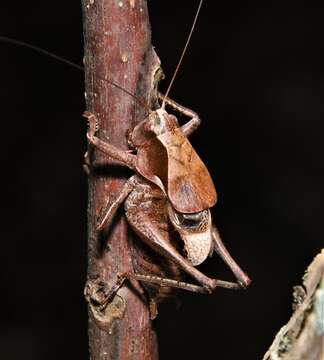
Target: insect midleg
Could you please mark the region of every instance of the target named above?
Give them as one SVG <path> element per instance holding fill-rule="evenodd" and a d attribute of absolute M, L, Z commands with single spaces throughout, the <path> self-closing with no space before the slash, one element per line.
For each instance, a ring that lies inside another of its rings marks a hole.
<path fill-rule="evenodd" d="M 221 239 L 217 230 L 215 226 L 213 226 L 212 233 L 214 241 L 214 248 L 215 250 L 227 265 L 228 265 L 235 276 L 237 278 L 238 282 L 243 288 L 249 285 L 251 281 L 249 278 L 238 265 L 229 253 L 226 248 Z"/>
<path fill-rule="evenodd" d="M 190 118 L 191 118 L 191 120 L 181 127 L 182 133 L 187 137 L 193 133 L 200 125 L 201 124 L 201 120 L 196 112 L 179 104 L 173 100 L 167 97 L 166 99 L 165 97 L 165 103 L 182 114 Z M 160 100 L 164 100 L 164 96 L 162 93 L 158 93 L 158 96 Z"/>
<path fill-rule="evenodd" d="M 137 182 L 137 175 L 132 175 L 134 176 L 130 177 L 124 185 L 122 189 L 118 194 L 116 197 L 110 198 L 108 200 L 106 207 L 97 224 L 97 230 L 101 230 L 105 228 L 105 229 L 110 225 L 113 218 L 116 213 L 116 212 L 121 204 L 126 198 L 133 189 Z"/>

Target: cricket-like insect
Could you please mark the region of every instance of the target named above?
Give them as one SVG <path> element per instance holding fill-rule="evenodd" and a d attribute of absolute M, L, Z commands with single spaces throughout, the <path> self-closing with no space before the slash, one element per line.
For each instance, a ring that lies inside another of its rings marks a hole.
<path fill-rule="evenodd" d="M 188 136 L 197 129 L 201 121 L 195 112 L 179 104 L 167 97 L 191 37 L 202 2 L 201 0 L 190 33 L 174 74 L 165 95 L 159 94 L 161 105 L 157 110 L 150 110 L 149 115 L 136 126 L 128 135 L 128 142 L 132 151 L 123 151 L 96 136 L 100 129 L 100 122 L 95 115 L 87 111 L 83 114 L 88 120 L 87 138 L 90 145 L 136 172 L 125 184 L 118 195 L 110 198 L 106 208 L 98 223 L 97 230 L 107 230 L 120 205 L 124 202 L 125 214 L 128 222 L 137 235 L 159 256 L 139 259 L 133 251 L 134 272 L 121 275 L 105 296 L 105 301 L 101 304 L 104 308 L 111 300 L 127 278 L 133 278 L 141 281 L 149 294 L 152 318 L 156 313 L 156 303 L 168 294 L 172 287 L 199 293 L 210 293 L 217 287 L 232 289 L 244 288 L 249 285 L 250 280 L 233 259 L 226 249 L 211 218 L 210 208 L 215 205 L 217 198 L 215 187 L 208 171 L 188 140 Z M 195 267 L 204 262 L 215 250 L 229 267 L 237 279 L 237 283 L 224 281 L 208 277 Z M 46 54 L 77 68 L 83 70 L 80 66 L 44 50 L 17 40 L 0 37 L 0 40 L 24 46 Z M 176 111 L 190 118 L 186 124 L 180 127 L 176 117 L 165 110 L 165 103 Z M 184 272 L 197 281 L 198 285 L 182 281 Z M 135 96 L 111 81 L 105 80 L 124 91 L 141 103 Z M 179 246 L 179 235 L 185 246 Z"/>
<path fill-rule="evenodd" d="M 148 116 L 137 125 L 128 135 L 128 143 L 132 151 L 123 151 L 103 140 L 97 134 L 100 129 L 100 122 L 96 115 L 87 111 L 84 114 L 88 121 L 87 137 L 89 144 L 111 158 L 132 169 L 136 174 L 130 177 L 118 194 L 109 200 L 106 208 L 98 222 L 97 230 L 107 230 L 119 207 L 123 202 L 127 220 L 134 231 L 152 250 L 163 257 L 158 264 L 139 264 L 138 258 L 133 259 L 134 273 L 120 274 L 119 278 L 106 295 L 106 302 L 111 300 L 126 278 L 133 278 L 141 281 L 149 293 L 150 303 L 156 304 L 160 298 L 165 296 L 168 288 L 174 287 L 200 293 L 210 293 L 217 287 L 236 289 L 244 288 L 249 285 L 250 279 L 240 268 L 230 255 L 223 244 L 216 228 L 212 223 L 210 208 L 215 205 L 217 198 L 215 187 L 208 171 L 188 140 L 188 136 L 196 130 L 201 121 L 195 112 L 178 104 L 167 96 L 191 36 L 202 1 L 201 1 L 190 33 L 175 72 L 165 95 L 159 94 L 161 105 L 158 109 L 150 111 Z M 230 268 L 237 279 L 236 283 L 219 280 L 208 277 L 196 268 L 208 258 L 215 250 Z M 165 110 L 165 103 L 176 111 L 190 118 L 189 122 L 180 127 L 176 117 Z M 195 279 L 199 285 L 183 282 L 183 271 Z M 183 249 L 180 248 L 176 238 L 180 236 L 184 244 Z"/>
<path fill-rule="evenodd" d="M 110 157 L 122 163 L 137 173 L 128 179 L 120 193 L 109 201 L 107 208 L 98 223 L 98 230 L 106 229 L 110 224 L 119 206 L 125 201 L 125 213 L 129 223 L 137 235 L 154 250 L 174 263 L 181 269 L 196 279 L 201 286 L 181 282 L 149 274 L 121 274 L 121 279 L 131 277 L 144 281 L 166 286 L 176 287 L 196 292 L 212 292 L 217 286 L 235 289 L 246 287 L 250 281 L 226 250 L 211 219 L 210 209 L 216 202 L 216 193 L 214 185 L 207 169 L 191 145 L 187 138 L 199 125 L 200 119 L 193 111 L 181 106 L 172 100 L 165 98 L 166 103 L 185 115 L 190 116 L 191 120 L 180 128 L 175 116 L 167 113 L 162 107 L 154 111 L 134 128 L 128 138 L 129 143 L 136 153 L 120 150 L 96 136 L 99 122 L 95 115 L 88 112 L 83 113 L 89 123 L 87 137 L 90 144 Z M 209 278 L 194 267 L 205 261 L 208 256 L 212 254 L 214 250 L 222 257 L 237 278 L 238 283 L 232 283 Z M 184 243 L 185 258 L 173 245 L 171 226 L 178 232 Z"/>

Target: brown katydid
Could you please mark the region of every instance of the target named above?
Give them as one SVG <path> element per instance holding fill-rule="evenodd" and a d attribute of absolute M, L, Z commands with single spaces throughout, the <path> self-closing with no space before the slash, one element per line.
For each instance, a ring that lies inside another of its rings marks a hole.
<path fill-rule="evenodd" d="M 174 263 L 182 270 L 194 278 L 201 286 L 180 282 L 176 279 L 167 279 L 148 274 L 121 274 L 120 284 L 124 278 L 130 277 L 164 286 L 176 287 L 196 292 L 205 293 L 212 292 L 217 286 L 233 289 L 245 288 L 251 282 L 229 254 L 222 242 L 216 229 L 212 224 L 210 209 L 216 202 L 216 192 L 208 171 L 189 142 L 187 138 L 197 127 L 200 122 L 199 118 L 193 111 L 183 107 L 170 99 L 166 98 L 166 103 L 185 115 L 190 116 L 191 120 L 180 128 L 175 116 L 167 113 L 162 107 L 151 112 L 149 116 L 137 125 L 129 135 L 129 142 L 136 151 L 136 155 L 116 148 L 95 135 L 99 128 L 99 122 L 95 115 L 88 112 L 83 113 L 88 120 L 89 126 L 87 137 L 90 144 L 110 157 L 120 162 L 136 172 L 126 183 L 119 194 L 109 202 L 106 209 L 98 223 L 98 230 L 107 229 L 120 205 L 125 201 L 125 213 L 129 223 L 137 235 L 154 250 Z M 204 262 L 214 250 L 222 257 L 237 278 L 238 282 L 234 283 L 211 279 L 194 267 Z M 178 232 L 184 243 L 186 257 L 182 256 L 178 250 L 173 246 L 170 231 L 170 225 Z"/>
<path fill-rule="evenodd" d="M 136 234 L 155 252 L 161 256 L 158 263 L 138 264 L 139 261 L 133 253 L 133 273 L 120 274 L 119 278 L 106 294 L 106 304 L 111 300 L 127 278 L 134 278 L 141 281 L 149 295 L 151 302 L 156 303 L 166 292 L 165 288 L 174 287 L 201 293 L 211 293 L 217 286 L 233 289 L 244 288 L 251 282 L 236 263 L 225 248 L 211 219 L 210 208 L 216 204 L 216 190 L 207 169 L 189 142 L 187 137 L 200 125 L 200 119 L 193 111 L 178 104 L 167 96 L 189 41 L 195 22 L 195 20 L 176 70 L 165 95 L 159 95 L 161 103 L 158 109 L 150 110 L 148 116 L 132 129 L 128 136 L 128 142 L 132 151 L 123 151 L 100 138 L 100 119 L 93 113 L 85 112 L 84 116 L 88 119 L 89 127 L 87 134 L 89 144 L 109 157 L 132 169 L 136 174 L 129 178 L 119 193 L 109 201 L 105 210 L 98 221 L 97 230 L 107 230 L 119 207 L 123 202 L 127 221 Z M 215 251 L 222 257 L 235 275 L 237 282 L 228 282 L 210 278 L 195 268 Z M 165 109 L 165 105 L 190 118 L 189 122 L 180 127 L 175 116 L 168 113 Z M 197 284 L 183 282 L 183 271 L 195 279 Z M 182 238 L 184 250 L 180 250 L 175 238 Z"/>
<path fill-rule="evenodd" d="M 167 97 L 169 91 L 189 42 L 195 24 L 195 20 L 184 50 L 165 96 L 161 95 L 162 104 L 160 108 L 153 111 L 133 129 L 129 136 L 129 142 L 134 152 L 132 153 L 119 150 L 96 136 L 99 122 L 94 114 L 84 113 L 90 123 L 87 135 L 89 143 L 109 156 L 121 162 L 137 172 L 127 182 L 119 194 L 109 202 L 106 210 L 98 224 L 98 230 L 107 229 L 119 206 L 124 202 L 127 220 L 137 235 L 162 257 L 158 264 L 154 263 L 149 264 L 145 273 L 138 272 L 121 274 L 115 285 L 110 290 L 103 305 L 107 304 L 127 278 L 134 278 L 140 280 L 148 290 L 153 303 L 163 296 L 168 289 L 174 287 L 201 293 L 211 293 L 217 286 L 233 289 L 244 288 L 251 282 L 235 262 L 225 248 L 211 219 L 210 209 L 216 202 L 216 191 L 208 171 L 189 142 L 187 138 L 200 124 L 200 119 L 193 111 L 182 106 Z M 195 267 L 204 261 L 214 250 L 222 257 L 237 278 L 237 283 L 228 282 L 209 278 Z M 165 109 L 165 104 L 192 119 L 180 128 L 175 116 L 168 114 Z M 175 231 L 179 234 L 184 243 L 184 255 L 174 244 Z M 197 285 L 187 283 L 182 280 L 182 270 L 199 282 Z M 111 81 L 106 80 L 135 98 L 135 96 Z M 32 46 L 28 46 L 44 53 L 50 53 Z M 67 62 L 71 65 L 83 70 L 80 66 Z M 26 45 L 17 41 L 10 41 Z"/>

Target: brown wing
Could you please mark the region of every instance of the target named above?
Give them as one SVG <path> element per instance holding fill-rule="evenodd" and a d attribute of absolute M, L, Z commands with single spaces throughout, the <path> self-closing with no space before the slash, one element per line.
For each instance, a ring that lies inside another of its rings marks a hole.
<path fill-rule="evenodd" d="M 136 158 L 136 170 L 144 177 L 157 185 L 161 190 L 165 192 L 165 188 L 167 183 L 167 178 L 168 164 L 167 153 L 164 147 L 158 139 L 155 136 L 151 141 L 147 142 L 144 146 L 139 147 Z"/>
<path fill-rule="evenodd" d="M 178 127 L 174 130 L 161 135 L 157 137 L 161 142 L 167 151 L 168 163 L 168 170 L 167 191 L 170 202 L 177 211 L 185 213 L 195 213 L 211 207 L 216 203 L 217 197 L 216 191 L 210 175 L 206 167 L 197 154 L 190 143 Z"/>

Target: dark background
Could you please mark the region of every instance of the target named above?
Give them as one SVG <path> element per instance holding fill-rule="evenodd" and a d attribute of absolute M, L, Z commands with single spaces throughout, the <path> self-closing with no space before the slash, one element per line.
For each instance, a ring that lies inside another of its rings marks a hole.
<path fill-rule="evenodd" d="M 322 8 L 317 8 L 309 2 L 287 1 L 267 5 L 227 0 L 223 6 L 206 0 L 187 55 L 171 93 L 172 98 L 197 111 L 202 117 L 203 125 L 192 138 L 192 142 L 207 165 L 215 181 L 219 195 L 219 201 L 213 212 L 214 219 L 230 251 L 254 281 L 246 292 L 217 291 L 210 297 L 181 293 L 182 305 L 178 310 L 172 300 L 162 306 L 156 324 L 159 334 L 161 359 L 185 358 L 260 359 L 278 330 L 288 319 L 291 312 L 292 286 L 298 284 L 305 268 L 323 245 L 324 179 L 323 151 L 324 69 Z M 84 122 L 80 117 L 84 109 L 82 73 L 32 51 L 0 43 L 1 97 L 2 232 L 0 254 L 0 357 L 5 360 L 20 359 L 87 359 L 87 315 L 82 293 L 86 275 L 86 213 L 87 179 L 81 168 L 86 147 Z M 52 2 L 36 0 L 32 2 L 1 2 L 0 34 L 27 41 L 80 63 L 82 58 L 82 35 L 80 1 Z M 165 88 L 172 74 L 193 18 L 198 1 L 149 1 L 154 42 L 167 78 L 161 86 Z M 221 261 L 215 257 L 206 266 L 207 273 L 230 279 L 230 275 Z"/>

